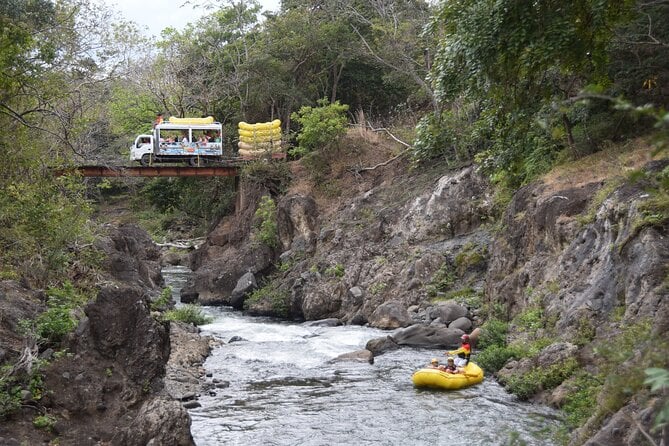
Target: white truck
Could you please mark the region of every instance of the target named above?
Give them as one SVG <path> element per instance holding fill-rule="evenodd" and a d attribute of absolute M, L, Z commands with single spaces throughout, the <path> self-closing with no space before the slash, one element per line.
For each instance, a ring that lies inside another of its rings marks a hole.
<path fill-rule="evenodd" d="M 222 125 L 211 117 L 205 118 L 177 118 L 171 117 L 168 122 L 156 124 L 151 134 L 142 134 L 136 137 L 134 144 L 130 148 L 130 160 L 139 162 L 143 166 L 148 166 L 154 163 L 165 163 L 186 162 L 191 166 L 200 166 L 205 164 L 209 161 L 219 161 L 222 157 Z"/>

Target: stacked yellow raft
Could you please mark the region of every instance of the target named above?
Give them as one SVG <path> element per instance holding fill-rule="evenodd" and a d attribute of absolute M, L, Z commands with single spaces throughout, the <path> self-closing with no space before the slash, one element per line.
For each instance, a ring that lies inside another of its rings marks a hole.
<path fill-rule="evenodd" d="M 173 124 L 190 125 L 194 125 L 211 124 L 215 122 L 213 117 L 211 116 L 206 117 L 202 118 L 180 118 L 171 116 L 168 121 L 169 123 Z"/>
<path fill-rule="evenodd" d="M 413 374 L 412 379 L 414 387 L 438 389 L 453 390 L 462 388 L 477 384 L 483 381 L 484 373 L 482 369 L 476 364 L 469 362 L 464 368 L 461 373 L 454 374 L 431 368 L 420 369 Z"/>
<path fill-rule="evenodd" d="M 240 157 L 254 157 L 269 154 L 281 153 L 281 121 L 277 119 L 270 122 L 250 124 L 245 122 L 238 123 L 239 141 L 238 145 Z"/>

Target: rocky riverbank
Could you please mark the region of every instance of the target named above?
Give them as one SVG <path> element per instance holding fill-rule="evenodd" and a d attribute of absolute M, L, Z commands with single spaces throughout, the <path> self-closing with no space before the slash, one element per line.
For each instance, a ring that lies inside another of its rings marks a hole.
<path fill-rule="evenodd" d="M 222 221 L 190 259 L 195 274 L 183 293 L 189 300 L 246 307 L 251 314 L 280 316 L 298 321 L 334 318 L 344 324 L 364 324 L 383 329 L 403 328 L 397 334 L 369 345 L 377 353 L 404 345 L 454 348 L 459 337 L 493 316 L 511 322 L 509 340 L 530 345 L 536 337 L 547 341 L 528 359 L 509 362 L 499 376 L 503 383 L 563 364 L 566 357 L 575 358 L 578 368 L 593 376 L 612 366 L 593 356 L 593 347 L 626 336 L 629 327 L 650 324 L 638 346 L 639 353 L 659 348 L 667 358 L 667 345 L 642 346 L 666 337 L 669 326 L 669 303 L 665 269 L 669 261 L 669 242 L 666 223 L 653 224 L 651 199 L 654 179 L 667 167 L 667 161 L 651 161 L 650 149 L 641 142 L 636 152 L 584 159 L 576 166 L 569 166 L 517 191 L 505 209 L 499 208 L 492 188 L 474 166 L 446 172 L 437 169 L 407 173 L 409 167 L 401 162 L 379 164 L 379 157 L 391 158 L 378 149 L 324 154 L 330 173 L 317 184 L 298 164 L 293 166 L 294 179 L 287 195 L 273 195 L 277 203 L 278 247 L 272 250 L 251 241 L 249 222 L 258 196 L 274 193 L 263 186 L 250 193 L 244 209 L 233 219 Z M 621 396 L 622 406 L 611 414 L 604 409 L 570 441 L 581 445 L 593 436 L 592 444 L 631 444 L 651 430 L 653 416 L 633 417 L 639 405 L 654 413 L 655 404 L 641 385 L 637 397 Z M 532 394 L 534 399 L 560 407 L 576 384 L 573 377 L 562 385 Z M 644 181 L 627 181 L 620 171 L 639 172 Z M 323 194 L 323 183 L 339 194 Z M 378 166 L 371 170 L 360 170 L 358 166 Z"/>
<path fill-rule="evenodd" d="M 132 224 L 108 228 L 108 236 L 99 241 L 99 248 L 106 253 L 106 277 L 94 300 L 87 304 L 78 326 L 65 342 L 66 349 L 56 352 L 52 349 L 39 351 L 35 345 L 25 345 L 19 329 L 20 321 L 34 317 L 45 308 L 45 294 L 11 281 L 0 281 L 0 353 L 4 361 L 22 355 L 22 362 L 49 361 L 42 369 L 43 382 L 34 383 L 47 391 L 36 400 L 34 391 L 25 393 L 21 408 L 0 425 L 0 445 L 43 444 L 78 445 L 171 445 L 190 446 L 194 445 L 190 430 L 190 419 L 184 404 L 195 398 L 203 373 L 202 364 L 209 352 L 209 340 L 199 336 L 197 329 L 180 324 L 163 322 L 151 310 L 151 303 L 160 293 L 162 278 L 160 274 L 160 252 L 145 232 Z M 46 428 L 35 424 L 34 420 L 40 413 L 49 424 Z"/>

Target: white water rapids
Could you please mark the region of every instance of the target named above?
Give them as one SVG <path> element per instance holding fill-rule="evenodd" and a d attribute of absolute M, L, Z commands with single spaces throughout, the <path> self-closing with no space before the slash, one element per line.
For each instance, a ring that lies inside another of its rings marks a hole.
<path fill-rule="evenodd" d="M 420 350 L 406 348 L 375 357 L 374 364 L 330 361 L 339 355 L 364 348 L 367 341 L 391 333 L 360 326 L 318 327 L 247 317 L 226 307 L 206 307 L 206 312 L 215 318 L 213 323 L 202 327 L 203 333 L 227 342 L 213 351 L 204 366 L 213 379 L 230 382 L 230 386 L 199 396 L 200 407 L 189 411 L 192 419 L 191 431 L 198 446 L 241 445 L 419 445 L 446 444 L 450 446 L 499 445 L 554 445 L 553 437 L 560 424 L 557 412 L 545 407 L 517 401 L 492 379 L 486 378 L 482 384 L 458 391 L 435 391 L 414 389 L 411 380 L 412 372 L 428 363 L 431 357 L 443 357 L 444 350 Z M 228 342 L 233 336 L 242 337 L 242 341 Z"/>

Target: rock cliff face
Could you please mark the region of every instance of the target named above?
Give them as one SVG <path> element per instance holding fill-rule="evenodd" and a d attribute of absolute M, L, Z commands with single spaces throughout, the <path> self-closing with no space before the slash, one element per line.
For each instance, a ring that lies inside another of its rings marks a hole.
<path fill-rule="evenodd" d="M 66 354 L 56 357 L 50 348 L 39 355 L 51 363 L 43 369 L 44 388 L 49 391 L 36 402 L 28 394 L 22 409 L 0 425 L 0 444 L 45 444 L 57 437 L 59 444 L 78 445 L 132 445 L 163 444 L 188 446 L 194 444 L 190 432 L 190 418 L 180 402 L 170 397 L 164 389 L 165 366 L 170 355 L 169 325 L 158 321 L 150 314 L 150 295 L 160 293 L 156 286 L 162 284 L 159 263 L 160 253 L 145 232 L 131 224 L 109 229 L 109 236 L 99 241 L 99 247 L 106 253 L 108 277 L 95 299 L 86 305 L 79 325 L 66 341 Z M 18 325 L 20 319 L 33 317 L 44 309 L 45 295 L 24 288 L 13 282 L 0 282 L 0 351 L 10 363 L 26 346 L 20 344 L 20 339 L 10 335 L 19 332 Z M 41 413 L 51 415 L 56 422 L 51 430 L 38 429 L 33 424 L 34 416 Z M 38 354 L 37 349 L 28 347 L 32 354 Z"/>
<path fill-rule="evenodd" d="M 495 302 L 504 302 L 512 315 L 527 307 L 532 299 L 554 317 L 558 328 L 566 331 L 578 327 L 578 321 L 584 318 L 596 324 L 605 322 L 615 308 L 624 310 L 622 322 L 626 324 L 644 318 L 652 319 L 658 333 L 665 333 L 669 327 L 667 291 L 665 281 L 669 256 L 669 239 L 664 227 L 638 226 L 642 218 L 638 206 L 650 197 L 641 185 L 624 184 L 612 191 L 601 204 L 596 205 L 587 221 L 579 220 L 592 204 L 592 198 L 602 185 L 598 182 L 561 190 L 550 190 L 541 184 L 525 187 L 516 194 L 503 219 L 503 230 L 496 236 L 492 248 L 486 288 L 486 297 Z M 646 169 L 657 170 L 660 166 L 652 163 Z"/>
<path fill-rule="evenodd" d="M 211 277 L 225 277 L 225 287 L 210 279 L 199 283 L 194 294 L 226 301 L 243 273 L 253 272 L 258 280 L 270 272 L 273 290 L 269 299 L 246 304 L 253 314 L 270 314 L 300 320 L 335 318 L 345 324 L 368 324 L 375 327 L 400 330 L 394 336 L 371 343 L 367 348 L 377 353 L 403 345 L 454 347 L 461 333 L 470 331 L 482 322 L 482 307 L 503 311 L 506 321 L 536 307 L 548 323 L 539 334 L 554 333 L 554 342 L 531 361 L 511 363 L 502 371 L 507 377 L 537 367 L 547 367 L 564 361 L 564 352 L 577 358 L 583 367 L 596 373 L 597 365 L 589 345 L 604 340 L 643 320 L 650 321 L 653 337 L 667 338 L 669 307 L 666 282 L 669 247 L 666 225 L 644 224 L 643 204 L 650 198 L 642 183 L 620 182 L 613 187 L 605 178 L 583 175 L 577 180 L 554 181 L 546 179 L 519 189 L 501 216 L 494 216 L 492 188 L 473 166 L 447 173 L 407 172 L 407 166 L 391 164 L 370 174 L 338 175 L 342 196 L 329 202 L 305 189 L 278 199 L 280 247 L 259 260 L 234 254 L 212 255 L 212 246 L 202 248 L 208 258 L 198 265 L 203 271 L 216 271 Z M 596 444 L 633 444 L 641 432 L 634 423 L 650 432 L 651 415 L 624 426 L 615 424 L 626 417 L 618 415 L 605 419 Z M 543 401 L 559 406 L 565 402 L 559 390 L 539 394 Z M 573 444 L 581 444 L 594 433 L 591 427 L 574 435 Z M 228 247 L 231 253 L 249 250 L 243 237 Z M 666 163 L 650 162 L 641 169 L 650 174 L 666 167 Z M 620 410 L 630 411 L 637 398 Z M 587 343 L 574 341 L 586 335 Z M 516 327 L 513 336 L 524 336 Z"/>

